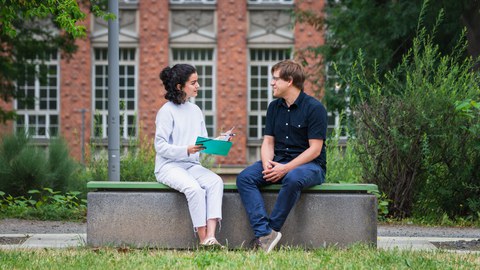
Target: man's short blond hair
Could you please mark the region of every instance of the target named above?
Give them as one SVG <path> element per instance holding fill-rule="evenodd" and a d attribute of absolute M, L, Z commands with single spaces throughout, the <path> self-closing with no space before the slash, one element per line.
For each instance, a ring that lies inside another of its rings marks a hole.
<path fill-rule="evenodd" d="M 287 80 L 292 80 L 294 86 L 303 91 L 305 76 L 303 68 L 300 64 L 292 60 L 288 59 L 289 60 L 284 60 L 274 65 L 271 69 L 271 72 L 273 75 L 274 71 L 279 71 L 279 77 L 284 80 L 289 81 Z"/>

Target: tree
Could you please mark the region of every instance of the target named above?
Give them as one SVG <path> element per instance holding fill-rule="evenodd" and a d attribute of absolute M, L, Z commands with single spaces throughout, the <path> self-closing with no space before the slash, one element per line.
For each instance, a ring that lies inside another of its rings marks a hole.
<path fill-rule="evenodd" d="M 341 111 L 346 105 L 345 96 L 349 93 L 355 122 L 356 153 L 360 156 L 364 180 L 378 185 L 391 201 L 390 212 L 394 217 L 405 217 L 415 215 L 417 211 L 431 215 L 466 216 L 474 217 L 480 208 L 478 178 L 478 168 L 480 164 L 478 128 L 479 124 L 478 111 L 473 110 L 478 107 L 479 90 L 478 65 L 479 43 L 475 41 L 480 27 L 480 21 L 472 18 L 479 17 L 480 1 L 437 1 L 430 3 L 417 0 L 401 1 L 328 1 L 323 17 L 310 12 L 298 11 L 299 17 L 313 25 L 319 30 L 326 29 L 326 43 L 308 50 L 323 57 L 318 66 L 318 71 L 335 78 L 326 81 L 326 101 L 330 111 L 337 109 Z M 337 89 L 328 83 L 339 84 Z M 469 42 L 462 40 L 466 36 Z M 340 88 L 338 94 L 333 91 Z M 337 69 L 327 69 L 333 66 Z"/>
<path fill-rule="evenodd" d="M 390 215 L 402 218 L 414 215 L 437 217 L 446 214 L 450 217 L 463 216 L 475 217 L 480 207 L 480 188 L 478 184 L 480 160 L 479 144 L 480 140 L 478 129 L 480 122 L 476 108 L 480 107 L 476 102 L 480 94 L 479 73 L 473 70 L 474 61 L 472 57 L 464 58 L 461 53 L 465 48 L 463 39 L 450 54 L 439 53 L 439 45 L 435 44 L 431 35 L 427 35 L 423 27 L 413 42 L 413 46 L 402 58 L 402 62 L 394 69 L 379 77 L 374 73 L 375 80 L 369 79 L 367 65 L 361 57 L 353 64 L 349 84 L 363 98 L 354 108 L 356 135 L 356 149 L 366 182 L 376 183 L 392 202 L 390 208 Z"/>
<path fill-rule="evenodd" d="M 22 98 L 17 95 L 15 83 L 25 79 L 25 70 L 34 70 L 32 60 L 36 61 L 41 64 L 52 51 L 60 50 L 65 58 L 70 56 L 76 51 L 75 39 L 85 37 L 86 33 L 85 27 L 78 23 L 86 17 L 76 0 L 0 0 L 0 98 L 7 103 L 14 98 Z M 104 6 L 106 0 L 84 0 L 79 2 L 88 7 L 97 15 L 106 15 L 99 9 Z M 15 118 L 15 112 L 0 107 L 0 124 Z M 30 99 L 24 102 L 32 102 Z"/>
<path fill-rule="evenodd" d="M 401 63 L 402 57 L 412 46 L 413 39 L 417 33 L 419 17 L 425 0 L 327 0 L 323 11 L 295 10 L 297 20 L 311 24 L 319 31 L 325 31 L 325 44 L 315 47 L 307 48 L 306 52 L 314 53 L 317 57 L 318 66 L 317 72 L 322 76 L 311 76 L 318 78 L 326 78 L 316 82 L 321 87 L 325 87 L 325 101 L 330 111 L 342 111 L 345 107 L 346 85 L 338 75 L 345 75 L 355 60 L 359 50 L 362 50 L 363 56 L 366 63 L 374 63 L 380 77 Z M 435 35 L 436 43 L 440 45 L 439 49 L 441 53 L 450 54 L 464 28 L 466 28 L 468 41 L 468 54 L 475 57 L 480 54 L 480 0 L 438 0 L 436 1 L 425 1 L 426 8 L 422 21 L 424 26 L 428 29 L 432 29 L 440 10 L 444 10 L 445 15 Z M 331 65 L 336 65 L 336 71 Z M 374 74 L 372 69 L 369 74 Z"/>

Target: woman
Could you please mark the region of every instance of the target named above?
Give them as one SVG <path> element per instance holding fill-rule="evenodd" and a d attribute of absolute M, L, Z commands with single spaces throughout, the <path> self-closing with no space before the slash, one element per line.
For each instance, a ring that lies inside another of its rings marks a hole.
<path fill-rule="evenodd" d="M 189 98 L 197 96 L 199 88 L 198 77 L 196 70 L 193 66 L 186 64 L 177 64 L 171 68 L 167 67 L 161 71 L 160 77 L 166 90 L 165 98 L 169 101 L 158 111 L 156 118 L 155 151 L 156 149 L 155 172 L 157 181 L 167 185 L 185 194 L 187 199 L 190 214 L 194 228 L 198 234 L 201 246 L 222 247 L 215 237 L 215 232 L 217 224 L 222 218 L 223 181 L 219 176 L 202 166 L 199 161 L 199 152 L 203 149 L 201 145 L 195 145 L 197 136 L 208 137 L 203 114 L 198 106 L 188 101 Z"/>

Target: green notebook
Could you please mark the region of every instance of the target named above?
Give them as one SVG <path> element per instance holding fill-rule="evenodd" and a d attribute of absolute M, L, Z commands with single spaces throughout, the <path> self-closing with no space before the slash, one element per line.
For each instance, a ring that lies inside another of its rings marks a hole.
<path fill-rule="evenodd" d="M 228 141 L 219 140 L 208 138 L 198 136 L 196 141 L 195 144 L 197 145 L 202 144 L 205 148 L 205 149 L 199 152 L 216 155 L 227 156 L 230 149 L 232 145 L 232 142 Z"/>

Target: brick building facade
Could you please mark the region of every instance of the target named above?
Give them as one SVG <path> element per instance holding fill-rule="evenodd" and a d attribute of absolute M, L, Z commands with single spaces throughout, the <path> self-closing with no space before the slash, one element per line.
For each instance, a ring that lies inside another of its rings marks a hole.
<path fill-rule="evenodd" d="M 291 13 L 294 0 L 122 0 L 120 6 L 120 90 L 121 137 L 125 143 L 132 138 L 148 139 L 153 142 L 156 113 L 165 101 L 163 87 L 157 75 L 163 67 L 177 63 L 189 63 L 195 65 L 199 74 L 200 92 L 193 102 L 199 105 L 204 112 L 209 133 L 213 137 L 233 126 L 237 135 L 228 157 L 215 160 L 224 167 L 242 167 L 259 158 L 259 150 L 266 107 L 272 99 L 270 85 L 270 67 L 277 62 L 286 58 L 294 58 L 295 52 L 309 46 L 323 43 L 323 36 L 307 25 L 298 24 L 293 27 Z M 19 84 L 19 90 L 38 99 L 34 107 L 26 107 L 18 102 L 1 105 L 17 110 L 19 117 L 16 121 L 0 128 L 3 133 L 28 128 L 34 140 L 40 143 L 48 143 L 49 138 L 58 134 L 66 138 L 73 156 L 80 160 L 85 145 L 94 140 L 106 145 L 106 122 L 108 110 L 108 71 L 107 48 L 108 24 L 100 18 L 90 17 L 84 22 L 88 30 L 88 37 L 77 41 L 78 50 L 71 59 L 61 59 L 60 54 L 54 55 L 46 65 L 52 70 L 45 85 L 36 81 Z M 324 0 L 304 0 L 297 3 L 301 8 L 321 12 Z M 320 91 L 307 82 L 305 90 L 309 95 Z M 82 120 L 84 125 L 82 142 Z"/>

